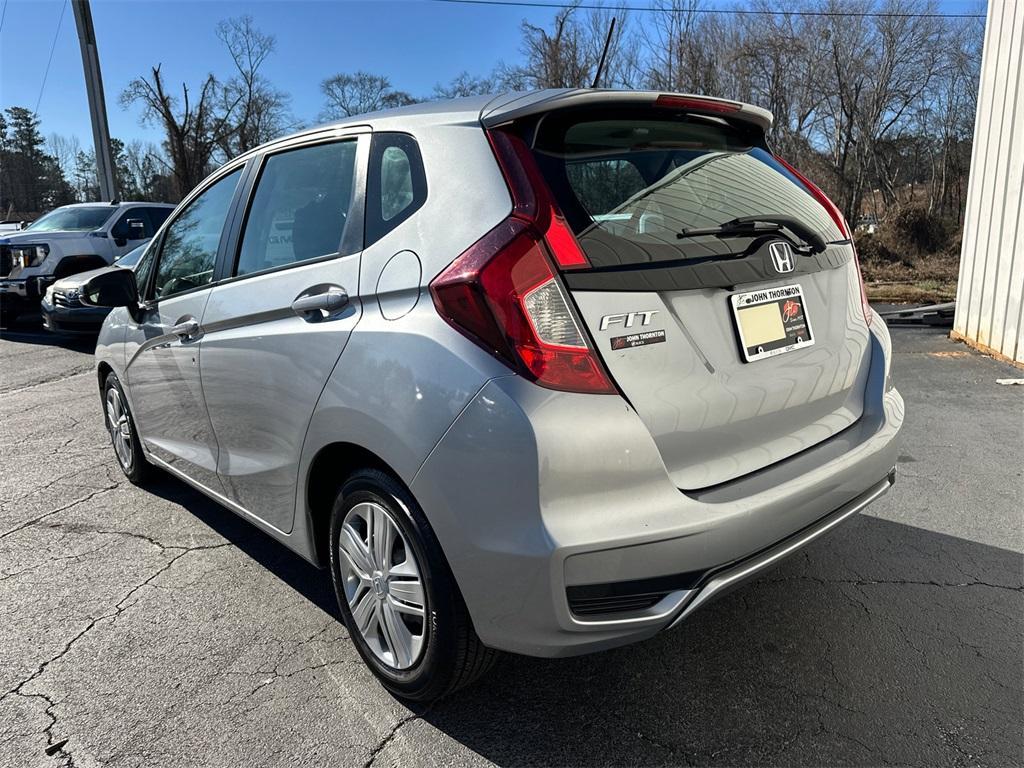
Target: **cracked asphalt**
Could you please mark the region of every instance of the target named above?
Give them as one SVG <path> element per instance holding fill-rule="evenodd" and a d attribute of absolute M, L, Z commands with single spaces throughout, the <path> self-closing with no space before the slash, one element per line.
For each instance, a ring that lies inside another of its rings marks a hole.
<path fill-rule="evenodd" d="M 103 429 L 88 342 L 59 342 L 25 321 L 0 342 L 0 766 L 83 766 L 702 765 L 1022 765 L 1024 646 L 1024 388 L 996 385 L 996 379 L 1023 374 L 947 340 L 939 329 L 894 328 L 896 380 L 909 405 L 898 483 L 893 492 L 836 532 L 760 579 L 700 611 L 684 627 L 633 647 L 562 661 L 509 657 L 475 687 L 431 707 L 411 709 L 387 695 L 364 668 L 338 620 L 325 577 L 235 516 L 168 477 L 146 492 L 123 480 Z"/>

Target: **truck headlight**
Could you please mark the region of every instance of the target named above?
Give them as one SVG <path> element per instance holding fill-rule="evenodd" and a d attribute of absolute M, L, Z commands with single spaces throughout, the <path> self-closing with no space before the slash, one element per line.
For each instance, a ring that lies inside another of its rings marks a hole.
<path fill-rule="evenodd" d="M 24 268 L 37 266 L 43 262 L 49 253 L 49 247 L 44 244 L 40 245 L 25 245 L 11 246 L 11 253 L 13 263 Z"/>

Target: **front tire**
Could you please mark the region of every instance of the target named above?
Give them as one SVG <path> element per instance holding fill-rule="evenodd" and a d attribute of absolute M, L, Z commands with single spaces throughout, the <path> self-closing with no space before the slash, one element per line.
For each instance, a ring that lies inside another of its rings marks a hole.
<path fill-rule="evenodd" d="M 351 477 L 342 488 L 332 509 L 330 536 L 330 562 L 332 581 L 342 618 L 361 657 L 386 688 L 396 696 L 415 701 L 432 701 L 472 682 L 494 665 L 498 652 L 483 646 L 475 633 L 468 612 L 436 538 L 420 508 L 408 492 L 390 476 L 377 470 L 362 470 Z"/>
<path fill-rule="evenodd" d="M 151 479 L 154 469 L 143 454 L 135 425 L 122 388 L 115 374 L 110 372 L 104 383 L 104 413 L 106 426 L 111 439 L 118 464 L 129 481 L 136 485 L 141 485 Z"/>

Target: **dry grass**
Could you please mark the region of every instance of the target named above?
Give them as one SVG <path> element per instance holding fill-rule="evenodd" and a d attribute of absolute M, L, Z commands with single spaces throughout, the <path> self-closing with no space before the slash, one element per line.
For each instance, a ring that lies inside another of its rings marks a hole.
<path fill-rule="evenodd" d="M 943 282 L 931 280 L 924 280 L 915 282 L 906 282 L 866 283 L 866 291 L 869 301 L 876 302 L 899 304 L 905 303 L 912 304 L 932 304 L 949 302 L 954 300 L 956 296 L 956 282 Z"/>
<path fill-rule="evenodd" d="M 942 253 L 911 256 L 897 261 L 862 256 L 861 267 L 869 300 L 890 303 L 919 303 L 926 304 L 947 302 L 955 300 L 960 257 Z"/>

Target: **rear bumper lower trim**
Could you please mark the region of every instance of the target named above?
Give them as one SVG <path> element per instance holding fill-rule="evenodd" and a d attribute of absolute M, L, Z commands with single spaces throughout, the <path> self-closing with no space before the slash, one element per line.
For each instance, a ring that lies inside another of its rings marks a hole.
<path fill-rule="evenodd" d="M 671 629 L 679 624 L 702 606 L 723 595 L 735 587 L 769 569 L 791 554 L 811 543 L 854 515 L 885 494 L 895 484 L 896 470 L 895 466 L 885 478 L 846 504 L 810 526 L 767 549 L 734 565 L 714 573 L 684 606 L 667 628 Z"/>

